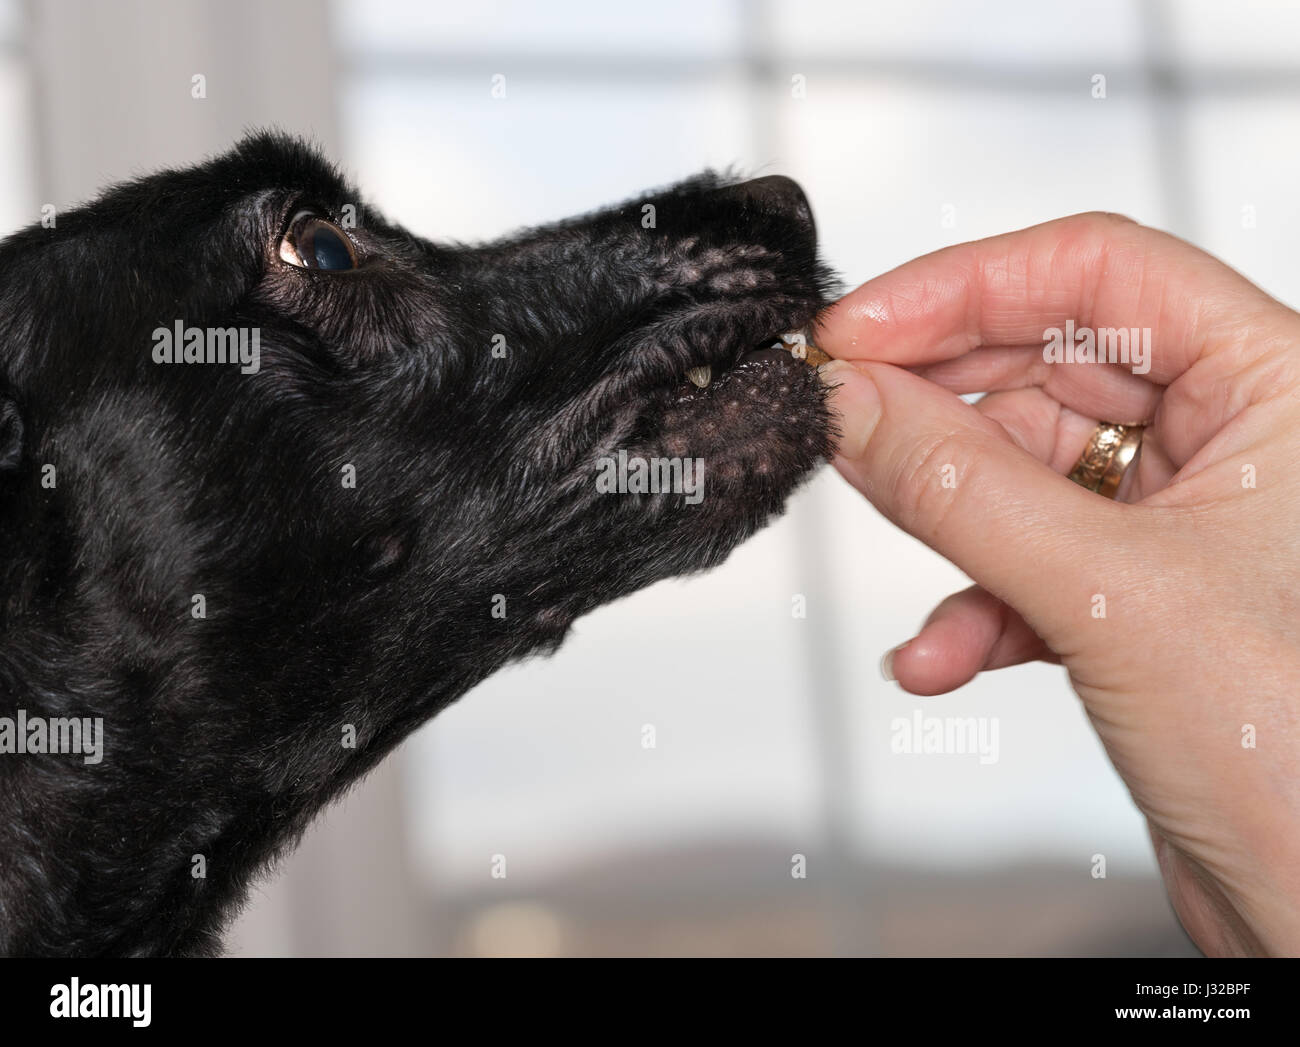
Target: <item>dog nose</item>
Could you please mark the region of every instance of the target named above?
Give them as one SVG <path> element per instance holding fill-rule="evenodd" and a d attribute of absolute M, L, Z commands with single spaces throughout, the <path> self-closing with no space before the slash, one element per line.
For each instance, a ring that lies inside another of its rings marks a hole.
<path fill-rule="evenodd" d="M 798 211 L 811 218 L 811 210 L 806 194 L 796 181 L 784 175 L 771 175 L 744 182 L 738 187 L 750 197 L 760 203 L 783 210 Z"/>
<path fill-rule="evenodd" d="M 813 221 L 812 211 L 806 195 L 797 182 L 784 175 L 770 175 L 744 182 L 735 186 L 735 190 L 764 210 L 796 216 L 811 226 Z"/>

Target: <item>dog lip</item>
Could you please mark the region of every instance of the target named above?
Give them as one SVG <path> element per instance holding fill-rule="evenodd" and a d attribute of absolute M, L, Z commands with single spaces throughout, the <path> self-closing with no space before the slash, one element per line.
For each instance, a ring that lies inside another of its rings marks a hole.
<path fill-rule="evenodd" d="M 742 354 L 737 361 L 737 366 L 753 363 L 760 363 L 772 361 L 796 361 L 791 352 L 788 348 L 781 348 L 774 345 L 768 347 L 751 350 Z"/>

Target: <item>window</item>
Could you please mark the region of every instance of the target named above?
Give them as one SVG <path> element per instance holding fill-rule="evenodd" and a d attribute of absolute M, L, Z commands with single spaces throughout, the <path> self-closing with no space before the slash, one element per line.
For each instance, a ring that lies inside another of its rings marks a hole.
<path fill-rule="evenodd" d="M 1086 4 L 853 3 L 847 0 L 591 5 L 582 3 L 450 5 L 342 0 L 334 8 L 341 59 L 341 134 L 350 162 L 374 198 L 425 236 L 487 239 L 524 224 L 566 216 L 712 166 L 795 175 L 811 195 L 827 256 L 850 286 L 925 251 L 1082 210 L 1116 210 L 1197 240 L 1275 292 L 1295 298 L 1300 272 L 1292 241 L 1300 84 L 1293 54 L 1300 16 L 1277 5 L 1250 5 L 1249 18 L 1205 0 L 1173 6 L 1112 0 Z M 938 598 L 965 584 L 959 573 L 883 523 L 829 474 L 798 496 L 787 517 L 705 578 L 668 583 L 581 620 L 561 655 L 497 675 L 412 741 L 410 766 L 421 860 L 445 900 L 482 891 L 489 854 L 509 853 L 525 896 L 588 874 L 605 884 L 627 854 L 642 854 L 676 885 L 672 864 L 693 870 L 705 895 L 708 868 L 749 869 L 774 907 L 783 903 L 780 855 L 806 850 L 846 869 L 866 860 L 965 869 L 1038 861 L 1076 865 L 1098 850 L 1154 873 L 1146 831 L 1058 671 L 1038 665 L 976 681 L 958 696 L 918 702 L 879 680 L 875 664 L 883 650 L 906 637 Z M 891 721 L 915 713 L 998 716 L 1002 729 L 1000 762 L 911 761 L 890 753 Z M 791 617 L 794 596 L 806 598 L 808 619 Z M 656 749 L 641 748 L 644 725 L 656 728 Z"/>

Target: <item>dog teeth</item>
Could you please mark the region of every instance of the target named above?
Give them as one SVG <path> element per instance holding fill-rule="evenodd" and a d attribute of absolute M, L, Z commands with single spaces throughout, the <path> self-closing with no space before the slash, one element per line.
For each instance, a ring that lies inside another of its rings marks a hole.
<path fill-rule="evenodd" d="M 712 375 L 712 368 L 708 365 L 698 366 L 687 369 L 686 376 L 693 384 L 701 389 L 707 387 L 710 383 Z"/>

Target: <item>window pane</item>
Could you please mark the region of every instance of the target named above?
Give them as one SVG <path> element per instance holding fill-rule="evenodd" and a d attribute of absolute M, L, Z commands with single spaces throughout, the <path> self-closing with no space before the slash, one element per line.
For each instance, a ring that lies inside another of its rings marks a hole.
<path fill-rule="evenodd" d="M 899 88 L 866 80 L 837 79 L 823 85 L 810 84 L 806 100 L 786 99 L 776 113 L 785 147 L 782 165 L 803 182 L 813 200 L 826 253 L 852 284 L 941 246 L 996 234 L 1083 210 L 1110 209 L 1158 225 L 1166 223 L 1148 107 L 1141 101 L 1122 96 L 1093 100 L 1085 83 L 1074 97 Z"/>
<path fill-rule="evenodd" d="M 1195 242 L 1221 257 L 1265 289 L 1294 307 L 1300 306 L 1300 254 L 1294 247 L 1300 240 L 1300 215 L 1294 202 L 1300 179 L 1300 105 L 1295 98 L 1199 99 L 1189 109 L 1189 168 L 1194 171 Z"/>
<path fill-rule="evenodd" d="M 580 0 L 549 0 L 543 4 L 526 0 L 502 0 L 470 4 L 429 3 L 424 0 L 341 0 L 336 9 L 338 40 L 346 51 L 423 51 L 448 54 L 540 54 L 549 51 L 564 54 L 638 54 L 669 58 L 684 56 L 722 57 L 734 48 L 740 22 L 741 0 L 658 0 L 652 5 L 584 2 Z"/>
<path fill-rule="evenodd" d="M 1139 23 L 1135 5 L 1127 0 L 1099 0 L 1044 3 L 1040 0 L 997 0 L 975 4 L 961 0 L 909 0 L 905 3 L 870 3 L 859 0 L 782 0 L 772 5 L 775 31 L 771 45 L 775 55 L 845 56 L 861 60 L 864 71 L 870 70 L 872 58 L 937 63 L 952 61 L 986 65 L 1013 60 L 1049 69 L 1055 65 L 1068 68 L 1093 55 L 1112 62 L 1133 61 L 1140 57 Z"/>
<path fill-rule="evenodd" d="M 743 98 L 734 83 L 721 79 L 663 83 L 598 85 L 507 77 L 505 99 L 491 98 L 489 76 L 466 79 L 372 77 L 359 81 L 343 100 L 344 133 L 355 168 L 368 193 L 388 212 L 424 234 L 438 238 L 484 239 L 526 224 L 573 215 L 693 173 L 708 165 L 727 166 L 748 152 Z"/>
<path fill-rule="evenodd" d="M 1297 59 L 1300 54 L 1300 6 L 1288 0 L 1240 0 L 1225 4 L 1217 0 L 1181 0 L 1170 6 L 1172 16 L 1169 20 L 1173 46 L 1185 66 L 1230 67 L 1248 71 L 1259 63 L 1268 63 L 1289 70 L 1292 88 L 1296 85 Z"/>

